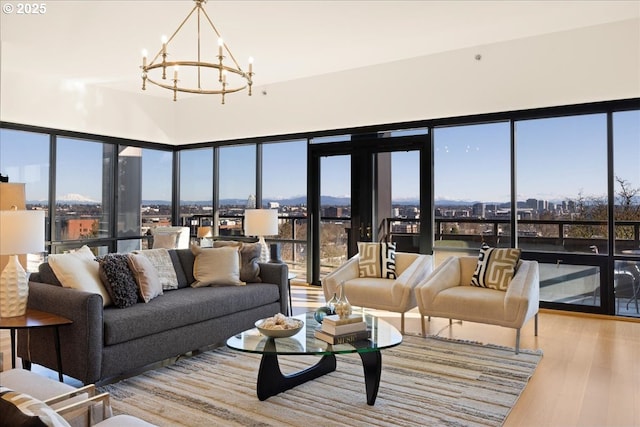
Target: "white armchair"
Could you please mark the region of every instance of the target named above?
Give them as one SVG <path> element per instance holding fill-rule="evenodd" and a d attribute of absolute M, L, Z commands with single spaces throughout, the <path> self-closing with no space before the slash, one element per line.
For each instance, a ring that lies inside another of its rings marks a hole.
<path fill-rule="evenodd" d="M 322 286 L 325 298 L 327 302 L 335 293 L 339 294 L 339 285 L 344 281 L 344 291 L 350 303 L 355 306 L 401 313 L 401 332 L 404 333 L 404 314 L 417 306 L 414 288 L 425 279 L 432 270 L 432 256 L 410 253 L 396 252 L 395 257 L 397 279 L 392 279 L 369 277 L 359 277 L 359 255 L 350 258 L 347 262 L 325 277 L 322 281 Z"/>
<path fill-rule="evenodd" d="M 423 337 L 425 333 L 424 317 L 440 317 L 454 319 L 502 326 L 516 329 L 516 337 L 515 352 L 519 354 L 520 329 L 530 318 L 535 317 L 535 336 L 538 332 L 539 286 L 539 267 L 536 261 L 521 260 L 515 274 L 511 280 L 506 291 L 473 286 L 469 285 L 479 258 L 471 256 L 460 256 L 447 258 L 415 291 L 421 319 Z"/>

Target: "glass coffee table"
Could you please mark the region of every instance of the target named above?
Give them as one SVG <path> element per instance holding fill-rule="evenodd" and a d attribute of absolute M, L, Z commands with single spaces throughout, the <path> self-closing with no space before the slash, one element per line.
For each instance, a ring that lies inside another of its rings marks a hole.
<path fill-rule="evenodd" d="M 264 336 L 255 328 L 246 331 L 229 338 L 226 343 L 229 348 L 240 351 L 261 354 L 262 356 L 257 379 L 257 394 L 260 401 L 336 370 L 336 354 L 358 353 L 363 365 L 368 406 L 374 405 L 378 391 L 382 366 L 381 350 L 399 345 L 402 341 L 402 334 L 388 322 L 366 313 L 364 317 L 371 332 L 371 338 L 346 344 L 329 344 L 314 337 L 314 330 L 320 326 L 315 320 L 312 312 L 292 317 L 304 321 L 304 326 L 296 335 L 286 338 L 269 338 Z M 301 371 L 288 375 L 283 375 L 278 362 L 278 356 L 317 355 L 322 357 L 315 365 Z"/>

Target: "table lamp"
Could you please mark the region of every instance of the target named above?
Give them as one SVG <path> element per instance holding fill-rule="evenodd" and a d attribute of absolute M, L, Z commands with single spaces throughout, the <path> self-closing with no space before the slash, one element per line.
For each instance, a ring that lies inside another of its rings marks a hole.
<path fill-rule="evenodd" d="M 244 230 L 246 236 L 255 236 L 259 237 L 259 242 L 261 246 L 261 251 L 260 262 L 266 263 L 269 259 L 269 249 L 264 239 L 264 236 L 274 235 L 278 235 L 278 214 L 277 210 L 271 209 L 245 209 Z"/>
<path fill-rule="evenodd" d="M 197 228 L 197 237 L 199 241 L 199 243 L 201 247 L 210 247 L 210 245 L 205 245 L 205 239 L 208 240 L 213 236 L 212 231 L 212 227 L 210 226 L 202 226 Z"/>
<path fill-rule="evenodd" d="M 25 315 L 28 296 L 28 276 L 18 259 L 18 255 L 42 252 L 44 251 L 44 211 L 32 210 L 17 210 L 14 205 L 12 210 L 0 211 L 0 255 L 10 255 L 8 262 L 0 277 L 0 317 L 15 317 Z"/>

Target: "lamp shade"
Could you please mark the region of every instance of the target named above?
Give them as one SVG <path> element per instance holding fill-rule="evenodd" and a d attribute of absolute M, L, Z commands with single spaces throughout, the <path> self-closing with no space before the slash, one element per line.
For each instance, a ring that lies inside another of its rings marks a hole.
<path fill-rule="evenodd" d="M 45 250 L 44 243 L 45 237 L 44 228 L 45 218 L 44 211 L 36 210 L 6 210 L 0 212 L 0 255 L 11 255 L 26 254 L 42 252 Z"/>
<path fill-rule="evenodd" d="M 200 226 L 202 227 L 198 227 L 197 233 L 197 237 L 201 239 L 204 238 L 208 238 L 212 237 L 212 227 L 210 226 Z"/>
<path fill-rule="evenodd" d="M 263 236 L 278 235 L 278 214 L 277 210 L 271 209 L 245 209 L 244 228 L 245 236 Z"/>

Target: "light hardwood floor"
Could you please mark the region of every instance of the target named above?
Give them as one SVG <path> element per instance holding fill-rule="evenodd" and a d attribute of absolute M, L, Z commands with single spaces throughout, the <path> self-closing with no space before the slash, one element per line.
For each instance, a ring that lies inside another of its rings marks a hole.
<path fill-rule="evenodd" d="M 640 426 L 640 322 L 636 320 L 617 320 L 612 318 L 543 310 L 539 317 L 539 336 L 534 337 L 533 320 L 522 329 L 521 348 L 543 349 L 544 355 L 534 375 L 506 421 L 505 426 L 595 426 Z M 427 333 L 454 338 L 491 343 L 513 347 L 515 343 L 515 331 L 510 329 L 467 322 L 454 322 L 450 328 L 447 319 L 433 319 L 427 325 Z M 320 288 L 294 283 L 292 290 L 294 314 L 299 314 L 316 308 L 325 302 Z M 410 334 L 420 334 L 420 316 L 416 309 L 406 315 L 406 332 Z M 10 367 L 10 352 L 9 335 L 7 331 L 0 331 L 0 349 L 3 353 L 5 370 Z M 401 319 L 398 314 L 379 311 L 373 311 L 398 327 Z M 34 369 L 55 379 L 55 374 L 34 365 Z M 384 393 L 384 387 L 382 383 L 380 393 Z"/>

